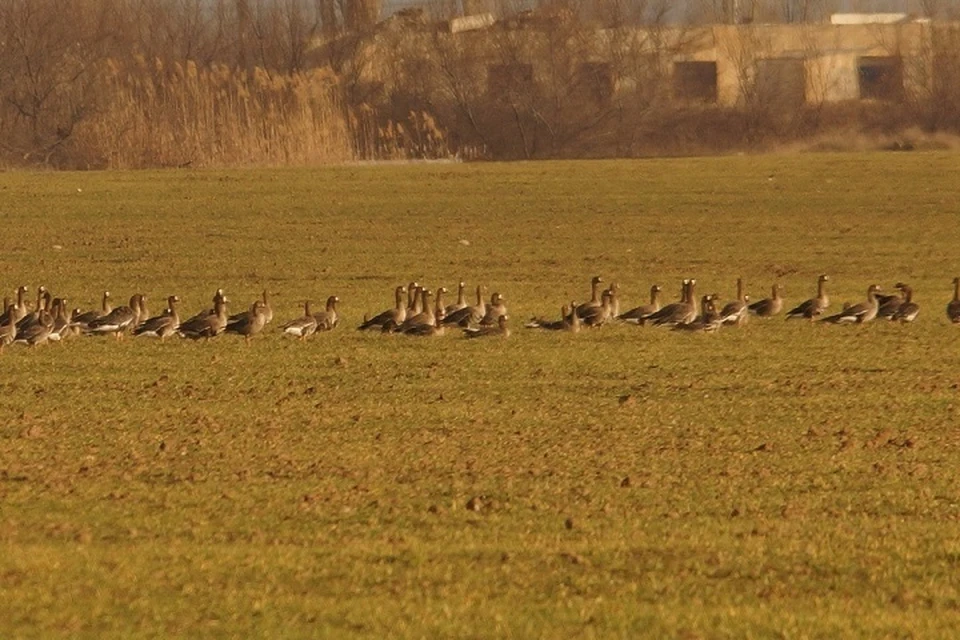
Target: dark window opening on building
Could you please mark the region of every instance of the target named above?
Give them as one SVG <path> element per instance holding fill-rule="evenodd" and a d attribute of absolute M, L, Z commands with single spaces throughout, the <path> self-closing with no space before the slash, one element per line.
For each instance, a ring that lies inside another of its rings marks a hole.
<path fill-rule="evenodd" d="M 679 100 L 709 103 L 715 103 L 717 99 L 717 66 L 715 61 L 676 61 L 674 65 L 674 75 L 673 79 L 674 97 Z"/>

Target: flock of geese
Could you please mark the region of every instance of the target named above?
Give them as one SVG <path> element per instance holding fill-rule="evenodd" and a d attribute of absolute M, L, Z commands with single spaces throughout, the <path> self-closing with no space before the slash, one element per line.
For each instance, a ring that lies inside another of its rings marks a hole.
<path fill-rule="evenodd" d="M 56 297 L 40 285 L 34 306 L 26 302 L 27 286 L 18 287 L 14 301 L 7 297 L 0 320 L 0 349 L 9 344 L 37 345 L 77 335 L 111 335 L 120 340 L 126 334 L 164 339 L 176 336 L 194 340 L 214 338 L 224 333 L 240 335 L 247 341 L 263 331 L 274 318 L 267 290 L 242 313 L 227 315 L 228 299 L 219 288 L 212 297 L 212 306 L 188 318 L 180 319 L 178 296 L 168 296 L 163 312 L 150 316 L 145 295 L 135 293 L 126 305 L 113 307 L 109 291 L 103 293 L 100 309 L 68 311 L 66 298 Z M 767 319 L 784 313 L 781 285 L 773 284 L 770 297 L 751 302 L 741 278 L 737 280 L 737 298 L 723 303 L 717 293 L 696 297 L 696 279 L 682 281 L 679 300 L 663 305 L 660 285 L 651 286 L 649 303 L 621 312 L 618 285 L 614 282 L 601 291 L 602 277 L 596 276 L 591 279 L 591 297 L 587 302 L 562 304 L 559 319 L 531 318 L 525 328 L 574 332 L 615 322 L 670 327 L 676 331 L 713 332 L 724 326 L 742 326 L 751 315 Z M 395 287 L 393 306 L 371 317 L 366 316 L 357 329 L 424 337 L 443 335 L 447 329 L 458 329 L 466 338 L 509 337 L 507 304 L 500 292 L 494 292 L 487 303 L 484 286 L 477 286 L 474 305 L 466 302 L 466 284 L 460 281 L 456 302 L 445 305 L 442 297 L 449 291 L 442 286 L 433 291 L 415 282 Z M 915 321 L 921 308 L 913 299 L 913 290 L 907 283 L 897 282 L 894 293 L 885 295 L 875 283 L 868 287 L 865 301 L 845 305 L 836 314 L 825 314 L 831 303 L 827 293 L 828 275 L 818 276 L 815 296 L 784 312 L 785 317 L 833 324 L 866 323 L 879 319 L 907 323 Z M 331 331 L 339 325 L 338 296 L 328 296 L 324 309 L 314 313 L 308 300 L 304 302 L 302 315 L 281 325 L 282 333 L 304 341 L 316 332 Z M 951 323 L 960 324 L 960 277 L 953 279 L 954 293 L 945 310 Z"/>

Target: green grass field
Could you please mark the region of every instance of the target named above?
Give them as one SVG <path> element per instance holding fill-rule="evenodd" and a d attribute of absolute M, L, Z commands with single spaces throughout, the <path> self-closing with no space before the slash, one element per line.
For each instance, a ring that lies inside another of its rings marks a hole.
<path fill-rule="evenodd" d="M 269 288 L 278 320 L 248 345 L 231 335 L 206 343 L 84 338 L 36 348 L 9 347 L 0 360 L 0 637 L 411 637 L 950 638 L 960 633 L 960 331 L 943 314 L 960 268 L 960 155 L 808 155 L 641 161 L 351 167 L 310 170 L 110 173 L 0 173 L 0 213 L 5 224 L 0 287 L 44 284 L 76 306 L 93 308 L 106 288 L 120 301 L 141 290 L 157 312 L 167 294 L 180 294 L 184 315 L 209 306 L 214 289 L 223 286 L 237 311 Z M 685 276 L 729 299 L 741 274 L 757 299 L 779 278 L 789 305 L 812 296 L 818 273 L 830 273 L 833 307 L 863 299 L 869 283 L 911 282 L 923 310 L 914 325 L 825 326 L 771 319 L 705 336 L 620 325 L 559 336 L 521 328 L 531 314 L 555 317 L 565 301 L 586 299 L 595 273 L 621 284 L 623 309 L 643 301 L 654 281 L 672 298 Z M 363 316 L 391 306 L 393 286 L 412 280 L 453 289 L 459 279 L 505 294 L 515 333 L 508 341 L 373 335 L 353 330 Z M 305 343 L 283 339 L 277 328 L 308 296 L 318 306 L 331 293 L 341 297 L 342 326 Z"/>

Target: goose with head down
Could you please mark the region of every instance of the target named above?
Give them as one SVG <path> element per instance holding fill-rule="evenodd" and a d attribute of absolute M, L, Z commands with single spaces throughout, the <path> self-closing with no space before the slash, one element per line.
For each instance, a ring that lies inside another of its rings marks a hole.
<path fill-rule="evenodd" d="M 499 316 L 495 325 L 491 325 L 475 327 L 468 327 L 463 329 L 464 336 L 467 338 L 493 337 L 500 337 L 505 339 L 509 337 L 511 333 L 507 323 L 509 318 L 506 314 Z"/>

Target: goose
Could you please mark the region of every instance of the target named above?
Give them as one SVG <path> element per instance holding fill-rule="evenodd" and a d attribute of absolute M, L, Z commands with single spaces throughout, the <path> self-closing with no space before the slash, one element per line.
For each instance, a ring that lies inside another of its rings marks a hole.
<path fill-rule="evenodd" d="M 225 332 L 241 335 L 244 337 L 246 343 L 249 343 L 252 337 L 261 332 L 266 322 L 266 305 L 261 299 L 252 304 L 251 309 L 236 320 L 229 322 L 225 328 Z"/>
<path fill-rule="evenodd" d="M 612 313 L 611 306 L 611 299 L 613 295 L 609 290 L 605 290 L 601 297 L 601 305 L 598 307 L 592 307 L 588 309 L 581 316 L 582 323 L 590 327 L 600 327 L 610 318 Z"/>
<path fill-rule="evenodd" d="M 206 313 L 199 314 L 180 324 L 177 332 L 182 337 L 197 340 L 201 338 L 207 340 L 223 333 L 229 321 L 226 309 L 229 299 L 221 294 L 214 304 L 214 313 L 210 314 Z"/>
<path fill-rule="evenodd" d="M 85 330 L 86 333 L 101 335 L 112 334 L 118 339 L 122 339 L 125 331 L 136 321 L 139 310 L 141 294 L 134 294 L 130 299 L 129 304 L 115 308 L 109 313 L 102 317 L 89 322 Z"/>
<path fill-rule="evenodd" d="M 566 314 L 563 316 L 564 320 L 564 329 L 572 333 L 578 333 L 581 329 L 582 325 L 580 317 L 575 313 L 571 313 L 568 315 Z M 577 305 L 575 301 L 571 301 L 570 309 L 575 309 Z"/>
<path fill-rule="evenodd" d="M 432 325 L 422 324 L 420 325 L 416 325 L 404 331 L 404 335 L 422 337 L 437 337 L 442 336 L 446 333 L 446 328 L 443 324 Z"/>
<path fill-rule="evenodd" d="M 53 299 L 51 316 L 53 317 L 53 325 L 48 340 L 59 342 L 69 336 L 74 334 L 70 317 L 67 313 L 66 309 L 67 305 L 67 299 L 58 297 Z"/>
<path fill-rule="evenodd" d="M 442 299 L 444 294 L 449 291 L 444 287 L 442 286 L 437 289 L 435 300 L 435 307 L 434 309 L 435 325 L 440 325 L 446 314 L 446 309 L 443 304 Z"/>
<path fill-rule="evenodd" d="M 0 349 L 13 342 L 16 336 L 16 313 L 14 303 L 9 303 L 4 314 L 0 319 Z"/>
<path fill-rule="evenodd" d="M 619 290 L 620 288 L 616 282 L 611 282 L 607 290 L 610 296 L 609 305 L 609 310 L 608 319 L 616 319 L 620 314 Z"/>
<path fill-rule="evenodd" d="M 41 310 L 38 322 L 17 333 L 14 342 L 20 344 L 24 344 L 33 347 L 48 341 L 54 322 L 50 313 L 45 310 Z"/>
<path fill-rule="evenodd" d="M 903 304 L 904 300 L 901 295 L 900 286 L 903 283 L 898 283 L 893 286 L 897 292 L 889 295 L 876 294 L 878 305 L 877 318 L 888 320 L 892 320 L 896 314 L 900 306 Z"/>
<path fill-rule="evenodd" d="M 660 310 L 661 306 L 660 301 L 660 295 L 662 290 L 659 285 L 655 284 L 650 288 L 650 303 L 645 305 L 638 306 L 618 316 L 618 319 L 630 323 L 644 325 L 647 319 L 653 314 Z"/>
<path fill-rule="evenodd" d="M 749 297 L 744 293 L 743 282 L 742 278 L 737 278 L 737 296 L 736 300 L 727 303 L 720 312 L 720 320 L 722 324 L 741 326 L 746 323 L 749 316 L 748 309 Z"/>
<path fill-rule="evenodd" d="M 467 304 L 465 300 L 465 283 L 461 280 L 458 285 L 458 294 L 456 303 L 451 304 L 446 306 L 444 310 L 444 316 L 448 315 L 454 312 L 458 311 L 467 307 Z"/>
<path fill-rule="evenodd" d="M 893 321 L 898 321 L 902 323 L 908 323 L 915 320 L 919 312 L 919 305 L 912 300 L 913 292 L 912 287 L 904 283 L 897 283 L 897 287 L 902 291 L 904 300 L 892 318 Z"/>
<path fill-rule="evenodd" d="M 163 342 L 168 337 L 177 333 L 180 325 L 179 315 L 177 309 L 177 305 L 180 300 L 175 294 L 167 297 L 167 307 L 161 315 L 148 318 L 142 322 L 134 329 L 133 334 L 136 336 L 159 337 Z M 140 315 L 145 315 L 145 306 Z"/>
<path fill-rule="evenodd" d="M 508 338 L 510 335 L 510 330 L 507 324 L 509 316 L 505 314 L 499 316 L 495 325 L 490 326 L 468 327 L 463 329 L 464 335 L 467 338 L 492 337 L 497 337 Z"/>
<path fill-rule="evenodd" d="M 507 307 L 504 299 L 499 292 L 494 292 L 491 297 L 491 302 L 487 309 L 485 314 L 479 323 L 482 326 L 490 326 L 499 325 L 499 317 L 507 315 Z"/>
<path fill-rule="evenodd" d="M 17 290 L 17 302 L 11 314 L 15 316 L 15 322 L 18 321 L 28 313 L 28 306 L 25 300 L 25 297 L 29 289 L 26 285 L 21 285 Z"/>
<path fill-rule="evenodd" d="M 826 292 L 826 284 L 829 280 L 829 276 L 825 274 L 820 274 L 817 283 L 817 293 L 816 297 L 806 300 L 789 311 L 786 315 L 786 319 L 805 318 L 811 320 L 820 315 L 829 307 L 829 298 Z"/>
<path fill-rule="evenodd" d="M 858 303 L 847 307 L 839 313 L 822 319 L 821 322 L 827 322 L 835 324 L 846 323 L 863 323 L 868 322 L 876 318 L 879 307 L 879 302 L 877 298 L 877 293 L 880 289 L 879 285 L 873 284 L 868 287 L 867 294 L 867 301 Z"/>
<path fill-rule="evenodd" d="M 559 320 L 551 321 L 543 318 L 533 317 L 524 326 L 527 328 L 537 328 L 547 330 L 563 330 L 567 328 L 572 318 L 580 319 L 576 314 L 570 315 L 570 308 L 575 308 L 575 305 L 571 307 L 564 305 L 561 308 L 561 315 Z"/>
<path fill-rule="evenodd" d="M 956 324 L 960 324 L 960 277 L 956 277 L 953 279 L 954 291 L 953 299 L 948 304 L 946 308 L 946 312 L 949 322 Z"/>
<path fill-rule="evenodd" d="M 111 313 L 113 308 L 110 299 L 111 295 L 109 291 L 104 291 L 102 295 L 101 310 L 92 310 L 76 315 L 70 320 L 81 329 L 85 329 L 91 322 Z"/>
<path fill-rule="evenodd" d="M 281 327 L 284 334 L 293 336 L 302 341 L 304 341 L 316 332 L 318 324 L 318 320 L 311 312 L 310 300 L 304 301 L 304 315 L 287 323 Z"/>
<path fill-rule="evenodd" d="M 206 316 L 216 315 L 217 311 L 216 310 L 218 301 L 225 300 L 225 295 L 222 288 L 218 288 L 215 292 L 212 298 L 212 306 L 209 308 L 201 311 L 187 319 L 181 322 L 181 325 L 188 325 L 197 322 Z"/>
<path fill-rule="evenodd" d="M 274 313 L 269 301 L 268 292 L 265 288 L 262 293 L 262 298 L 263 304 L 262 309 L 263 313 L 264 325 L 269 324 L 273 319 Z"/>
<path fill-rule="evenodd" d="M 44 286 L 38 286 L 36 306 L 33 311 L 24 314 L 17 323 L 17 330 L 20 331 L 32 325 L 39 323 L 40 314 L 43 311 L 51 312 L 51 295 Z"/>
<path fill-rule="evenodd" d="M 601 306 L 600 292 L 598 290 L 599 286 L 603 281 L 600 275 L 592 277 L 591 282 L 591 300 L 580 305 L 576 308 L 575 312 L 582 317 L 588 309 Z"/>
<path fill-rule="evenodd" d="M 424 311 L 422 304 L 422 291 L 423 287 L 413 280 L 408 286 L 407 290 L 408 294 L 407 307 L 407 317 L 409 318 L 415 316 Z"/>
<path fill-rule="evenodd" d="M 382 328 L 389 323 L 398 326 L 404 322 L 406 318 L 407 308 L 404 303 L 403 296 L 409 290 L 401 284 L 395 288 L 395 307 L 382 312 L 371 319 L 365 319 L 363 323 L 359 325 L 358 330 L 366 330 L 375 327 Z"/>
<path fill-rule="evenodd" d="M 332 295 L 327 298 L 325 309 L 313 315 L 317 322 L 316 331 L 328 331 L 333 329 L 339 324 L 339 315 L 337 309 L 337 304 L 341 301 L 336 295 Z"/>
<path fill-rule="evenodd" d="M 685 323 L 693 321 L 696 317 L 697 313 L 696 305 L 694 299 L 695 279 L 685 280 L 683 282 L 681 290 L 681 301 L 667 305 L 648 317 L 648 319 L 654 326 L 671 326 L 680 323 Z"/>
<path fill-rule="evenodd" d="M 778 284 L 773 284 L 771 297 L 763 299 L 748 305 L 749 311 L 759 317 L 769 318 L 775 316 L 781 312 L 783 305 L 783 299 L 781 296 L 782 287 Z"/>
<path fill-rule="evenodd" d="M 476 304 L 464 308 L 447 314 L 442 321 L 443 324 L 452 325 L 457 325 L 464 327 L 474 324 L 479 324 L 486 315 L 487 311 L 487 307 L 483 298 L 484 288 L 481 284 L 476 287 Z"/>
<path fill-rule="evenodd" d="M 675 330 L 697 332 L 712 332 L 717 330 L 722 326 L 723 322 L 722 315 L 717 311 L 714 299 L 715 295 L 705 295 L 701 299 L 702 314 L 691 321 L 678 323 L 671 328 Z"/>
<path fill-rule="evenodd" d="M 436 326 L 436 319 L 431 303 L 432 292 L 426 288 L 420 287 L 420 294 L 421 302 L 418 306 L 424 310 L 407 318 L 396 330 L 400 332 L 405 332 L 414 327 L 422 325 Z"/>

